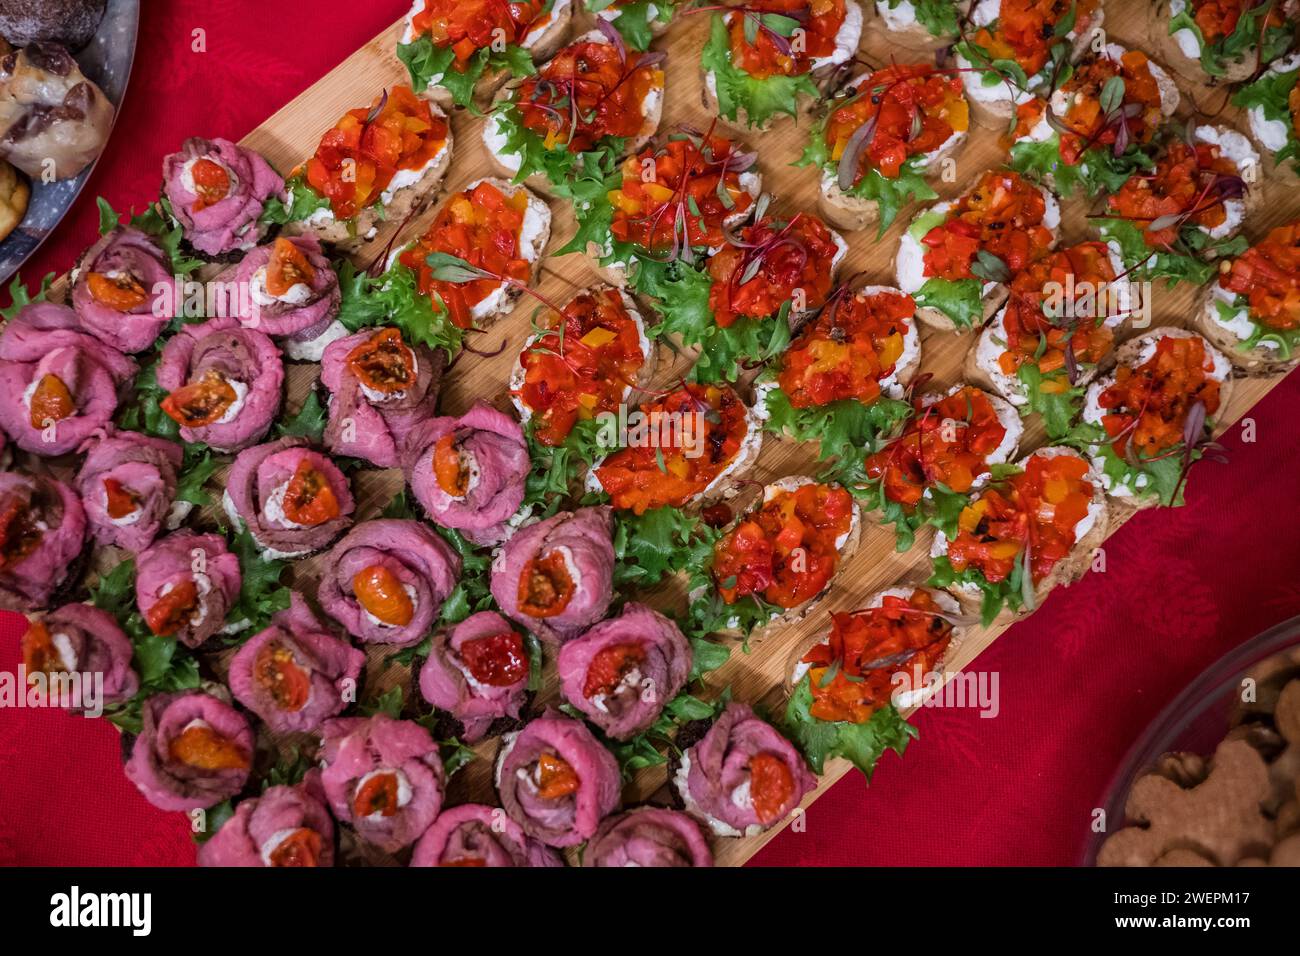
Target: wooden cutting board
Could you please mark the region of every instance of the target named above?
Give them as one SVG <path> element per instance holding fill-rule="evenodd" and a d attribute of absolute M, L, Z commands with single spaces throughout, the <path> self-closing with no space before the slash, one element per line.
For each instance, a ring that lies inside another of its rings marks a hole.
<path fill-rule="evenodd" d="M 858 553 L 842 567 L 828 598 L 805 620 L 734 652 L 696 693 L 709 699 L 729 685 L 736 699 L 752 702 L 775 715 L 784 711 L 782 682 L 795 646 L 828 625 L 828 612 L 859 607 L 868 594 L 897 582 L 919 584 L 929 576 L 927 531 L 907 554 L 895 553 L 892 531 L 868 521 Z M 242 140 L 285 174 L 314 151 L 319 138 L 347 109 L 368 105 L 384 86 L 410 81 L 395 52 L 400 22 L 372 40 Z M 505 343 L 494 358 L 464 353 L 445 380 L 442 393 L 443 413 L 460 414 L 478 397 L 508 407 L 508 375 L 524 343 L 535 304 L 525 296 L 515 313 L 473 340 L 476 347 L 489 354 Z M 791 167 L 805 145 L 810 121 L 780 118 L 769 132 L 745 137 L 748 148 L 757 150 L 765 190 L 775 195 L 775 211 L 815 210 L 818 172 Z M 680 18 L 655 46 L 668 52 L 666 97 L 662 129 L 682 124 L 704 129 L 712 119 L 701 106 L 699 60 L 710 22 L 707 13 Z M 894 226 L 879 240 L 873 230 L 845 235 L 851 248 L 840 275 L 861 274 L 866 282 L 891 284 L 898 236 L 918 207 L 905 208 Z M 482 118 L 461 110 L 451 118 L 456 142 L 446 192 L 460 190 L 473 179 L 497 174 L 481 142 Z M 940 334 L 923 329 L 922 367 L 940 386 L 955 382 L 973 336 Z M 944 197 L 952 196 L 974 175 L 1006 159 L 994 132 L 973 128 L 966 147 L 957 155 L 954 181 L 935 184 Z M 540 291 L 559 302 L 598 280 L 592 262 L 579 254 L 545 260 L 540 275 Z M 769 437 L 751 478 L 763 483 L 784 475 L 814 473 L 814 453 L 796 443 Z M 480 756 L 453 778 L 448 800 L 496 803 L 489 772 L 497 744 L 492 739 L 476 748 Z M 354 476 L 358 522 L 375 516 L 402 486 L 400 472 L 371 470 Z M 1300 192 L 1269 181 L 1259 215 L 1247 223 L 1246 234 L 1254 241 L 1271 228 L 1300 214 Z M 1106 12 L 1109 37 L 1127 46 L 1150 48 L 1145 4 L 1110 1 Z M 1192 312 L 1195 289 L 1154 289 L 1155 324 L 1184 324 Z M 873 64 L 907 60 L 873 16 L 869 17 L 860 55 Z M 391 649 L 369 650 L 368 695 L 400 683 L 409 689 L 409 668 L 384 665 Z M 1220 419 L 1221 427 L 1236 420 L 1269 390 L 1276 380 L 1243 380 Z M 718 865 L 741 865 L 776 833 L 775 829 L 760 837 L 714 841 Z M 297 411 L 319 371 L 315 364 L 294 364 L 288 368 L 288 412 Z M 640 771 L 623 794 L 628 805 L 649 798 L 666 785 L 664 766 Z M 1005 627 L 976 628 L 949 664 L 953 673 L 973 661 Z M 1227 91 L 1183 83 L 1185 114 L 1192 108 L 1191 98 L 1210 115 L 1219 110 Z M 1062 243 L 1087 239 L 1082 201 L 1065 202 Z M 574 219 L 567 203 L 551 201 L 554 223 L 550 249 L 561 247 L 573 233 Z M 301 561 L 292 569 L 293 585 L 312 594 L 321 557 Z M 364 265 L 383 252 L 398 226 L 388 223 L 355 259 Z M 680 584 L 672 581 L 645 598 L 659 607 L 684 607 Z M 832 761 L 805 806 L 852 768 L 845 761 Z M 548 658 L 546 680 L 535 707 L 557 699 L 554 668 Z M 371 863 L 394 863 L 365 849 L 344 847 L 344 857 Z M 1021 446 L 1022 454 L 1041 443 L 1043 431 L 1033 422 Z M 1213 121 L 1243 127 L 1240 112 L 1228 105 Z M 661 381 L 673 381 L 688 365 L 681 359 L 658 374 Z M 434 209 L 407 227 L 408 237 L 425 228 Z M 1042 613 L 1053 614 L 1050 599 Z"/>

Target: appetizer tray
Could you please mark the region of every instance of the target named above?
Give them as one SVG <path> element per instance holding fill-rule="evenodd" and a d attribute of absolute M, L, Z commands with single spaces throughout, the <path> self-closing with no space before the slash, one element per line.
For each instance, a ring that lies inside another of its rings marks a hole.
<path fill-rule="evenodd" d="M 898 583 L 923 584 L 930 574 L 928 531 L 905 553 L 896 552 L 892 529 L 867 518 L 858 550 L 839 570 L 827 598 L 801 620 L 750 641 L 747 649 L 734 639 L 729 659 L 691 692 L 708 701 L 725 692 L 775 718 L 784 711 L 784 683 L 794 648 L 827 627 L 830 612 L 861 607 L 869 594 Z M 394 54 L 403 25 L 399 22 L 369 42 L 242 140 L 285 175 L 314 151 L 321 135 L 346 111 L 371 102 L 382 89 L 409 82 L 407 70 Z M 536 304 L 525 297 L 511 314 L 472 339 L 475 351 L 462 353 L 444 379 L 440 401 L 442 415 L 460 415 L 479 399 L 508 408 L 510 373 L 529 335 Z M 816 208 L 819 171 L 793 166 L 805 147 L 811 120 L 778 118 L 770 130 L 736 136 L 747 148 L 759 151 L 758 165 L 775 210 L 787 214 Z M 707 130 L 712 118 L 702 103 L 700 55 L 709 31 L 709 15 L 679 16 L 653 47 L 667 52 L 662 132 L 681 126 Z M 893 284 L 893 262 L 899 238 L 917 207 L 913 205 L 879 238 L 874 227 L 844 234 L 850 248 L 839 274 L 868 283 Z M 733 507 L 738 514 L 755 498 L 758 486 L 784 476 L 819 474 L 815 447 L 769 436 Z M 496 172 L 482 141 L 482 117 L 461 109 L 451 114 L 456 149 L 442 195 Z M 963 362 L 975 333 L 956 335 L 922 327 L 922 372 L 943 388 L 961 380 Z M 996 132 L 972 126 L 969 144 L 955 159 L 954 175 L 934 185 L 944 199 L 953 196 L 977 174 L 1004 161 L 1007 153 Z M 499 741 L 492 737 L 475 747 L 476 757 L 450 779 L 446 805 L 472 801 L 496 804 L 490 772 Z M 543 264 L 536 287 L 557 302 L 600 280 L 593 261 L 582 255 L 551 256 Z M 377 516 L 404 486 L 400 470 L 363 469 L 352 474 L 357 523 Z M 1300 191 L 1268 180 L 1259 212 L 1246 223 L 1246 234 L 1253 242 L 1273 227 L 1300 215 Z M 1145 3 L 1107 3 L 1106 31 L 1114 41 L 1139 50 L 1152 47 Z M 398 686 L 411 695 L 411 666 L 389 663 L 394 647 L 367 647 L 366 699 Z M 1153 286 L 1155 325 L 1187 325 L 1196 310 L 1198 288 Z M 433 218 L 434 207 L 408 223 L 386 222 L 352 258 L 362 268 L 386 254 L 398 233 L 409 238 L 421 233 Z M 1195 103 L 1218 123 L 1238 124 L 1242 116 L 1226 101 L 1229 91 L 1182 81 L 1185 113 Z M 1276 383 L 1276 378 L 1238 379 L 1229 406 L 1218 414 L 1219 429 L 1228 428 Z M 320 368 L 312 362 L 286 364 L 286 415 L 294 415 L 311 393 Z M 758 836 L 712 841 L 718 865 L 741 865 L 780 830 L 780 826 Z M 867 29 L 858 56 L 874 65 L 927 57 L 898 50 L 883 29 Z M 624 791 L 625 806 L 665 795 L 667 765 L 637 770 Z M 946 669 L 952 673 L 970 664 L 1006 627 L 972 627 Z M 680 611 L 686 602 L 684 577 L 667 581 L 641 597 L 652 606 Z M 1084 200 L 1063 202 L 1062 244 L 1087 238 Z M 569 204 L 552 199 L 553 224 L 549 250 L 561 248 L 575 232 L 575 221 Z M 292 563 L 289 584 L 312 595 L 325 558 L 319 555 Z M 392 864 L 393 857 L 355 843 L 342 849 L 344 863 Z M 853 769 L 848 762 L 832 759 L 805 806 Z M 687 355 L 660 362 L 653 385 L 676 382 L 690 365 Z M 554 667 L 548 666 L 532 712 L 558 700 Z M 1020 445 L 1022 455 L 1043 443 L 1042 428 L 1032 416 Z M 94 562 L 99 571 L 111 569 L 119 557 L 101 548 Z M 1111 529 L 1128 517 L 1118 508 Z M 1050 598 L 1040 613 L 1054 614 Z M 912 746 L 927 746 L 923 735 Z"/>
<path fill-rule="evenodd" d="M 120 110 L 125 95 L 135 56 L 140 10 L 139 0 L 109 0 L 97 33 L 88 46 L 76 56 L 83 73 L 97 84 L 116 109 Z M 0 244 L 0 283 L 6 283 L 53 232 L 76 200 L 95 167 L 93 163 L 74 178 L 51 183 L 31 182 L 31 197 L 24 219 Z"/>

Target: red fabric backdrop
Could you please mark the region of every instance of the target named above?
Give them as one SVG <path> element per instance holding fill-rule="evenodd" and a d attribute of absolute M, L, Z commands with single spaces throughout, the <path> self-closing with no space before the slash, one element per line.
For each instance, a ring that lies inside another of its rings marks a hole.
<path fill-rule="evenodd" d="M 1078 860 L 1092 810 L 1123 751 L 1168 699 L 1221 653 L 1275 622 L 1300 613 L 1300 429 L 1300 380 L 1293 376 L 1252 412 L 1257 440 L 1243 444 L 1239 428 L 1226 438 L 1231 465 L 1199 467 L 1184 509 L 1140 515 L 1107 543 L 1107 570 L 1053 596 L 1044 611 L 1009 631 L 976 665 L 999 676 L 1000 714 L 982 720 L 975 709 L 927 710 L 916 719 L 921 734 L 904 761 L 884 759 L 869 789 L 856 774 L 837 785 L 808 812 L 806 832 L 780 834 L 754 861 L 760 864 L 1068 864 Z M 63 271 L 96 233 L 95 195 L 104 194 L 118 210 L 148 201 L 156 192 L 161 157 L 191 133 L 239 138 L 405 11 L 405 1 L 367 5 L 342 0 L 266 3 L 238 0 L 217 4 L 173 0 L 144 6 L 134 75 L 113 139 L 78 205 L 25 273 L 29 281 L 48 270 Z M 191 865 L 194 855 L 184 817 L 149 807 L 120 772 L 118 735 L 109 724 L 46 711 L 0 710 L 0 864 Z M 22 618 L 0 615 L 0 668 L 16 667 Z M 192 50 L 193 30 L 205 32 L 206 53 Z"/>

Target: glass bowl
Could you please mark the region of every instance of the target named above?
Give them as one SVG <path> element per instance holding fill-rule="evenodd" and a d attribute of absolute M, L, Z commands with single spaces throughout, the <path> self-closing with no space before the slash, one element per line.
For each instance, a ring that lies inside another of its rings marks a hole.
<path fill-rule="evenodd" d="M 1103 805 L 1108 831 L 1090 835 L 1081 863 L 1093 867 L 1103 841 L 1126 822 L 1125 805 L 1130 789 L 1137 778 L 1150 771 L 1162 755 L 1184 751 L 1208 757 L 1249 706 L 1242 703 L 1240 693 L 1243 679 L 1254 677 L 1261 686 L 1265 677 L 1286 672 L 1300 673 L 1300 616 L 1272 627 L 1230 651 L 1202 672 L 1158 715 L 1129 750 L 1109 784 Z"/>

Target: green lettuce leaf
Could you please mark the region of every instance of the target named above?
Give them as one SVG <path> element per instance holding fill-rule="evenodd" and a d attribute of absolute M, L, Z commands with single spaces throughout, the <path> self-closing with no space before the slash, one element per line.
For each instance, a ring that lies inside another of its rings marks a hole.
<path fill-rule="evenodd" d="M 665 506 L 648 510 L 639 515 L 623 510 L 616 510 L 613 540 L 615 552 L 614 582 L 617 589 L 627 586 L 642 588 L 652 587 L 668 575 L 705 564 L 711 559 L 712 550 L 720 533 L 699 519 L 677 508 Z"/>
<path fill-rule="evenodd" d="M 815 773 L 822 774 L 826 760 L 832 757 L 842 757 L 849 760 L 869 781 L 880 758 L 888 750 L 892 750 L 902 757 L 911 739 L 918 736 L 918 729 L 908 724 L 892 704 L 885 706 L 861 724 L 825 721 L 812 716 L 810 711 L 813 701 L 810 675 L 805 675 L 796 687 L 787 706 L 783 724 L 784 731 L 803 753 Z"/>
<path fill-rule="evenodd" d="M 894 431 L 911 416 L 912 408 L 908 402 L 882 397 L 867 405 L 854 399 L 839 400 L 824 405 L 795 409 L 785 392 L 778 387 L 770 390 L 765 398 L 769 417 L 764 426 L 771 432 L 803 442 L 819 441 L 819 459 L 834 458 L 843 463 L 860 460 L 880 447 L 880 438 Z"/>
<path fill-rule="evenodd" d="M 960 329 L 973 328 L 983 318 L 982 283 L 977 279 L 949 280 L 932 276 L 926 280 L 912 297 L 918 306 L 939 309 Z"/>
<path fill-rule="evenodd" d="M 1023 590 L 1024 574 L 1024 563 L 1018 560 L 1010 573 L 1004 580 L 994 583 L 987 580 L 982 572 L 970 566 L 958 573 L 946 555 L 933 558 L 931 578 L 926 582 L 930 587 L 947 588 L 953 585 L 974 585 L 982 592 L 981 619 L 984 626 L 990 626 L 1004 606 L 1017 611 L 1024 606 Z"/>
<path fill-rule="evenodd" d="M 705 72 L 714 75 L 719 114 L 731 120 L 736 121 L 741 110 L 745 113 L 745 121 L 750 127 L 763 126 L 776 114 L 797 115 L 799 94 L 818 101 L 822 96 L 809 75 L 756 78 L 735 66 L 731 60 L 729 34 L 722 16 L 713 15 L 710 36 L 704 48 L 701 63 Z"/>
<path fill-rule="evenodd" d="M 450 359 L 460 351 L 464 331 L 455 326 L 441 300 L 424 295 L 418 290 L 416 273 L 398 262 L 375 279 L 345 260 L 338 270 L 341 298 L 339 321 L 352 332 L 368 327 L 394 326 L 398 328 L 406 341 L 444 349 Z"/>

